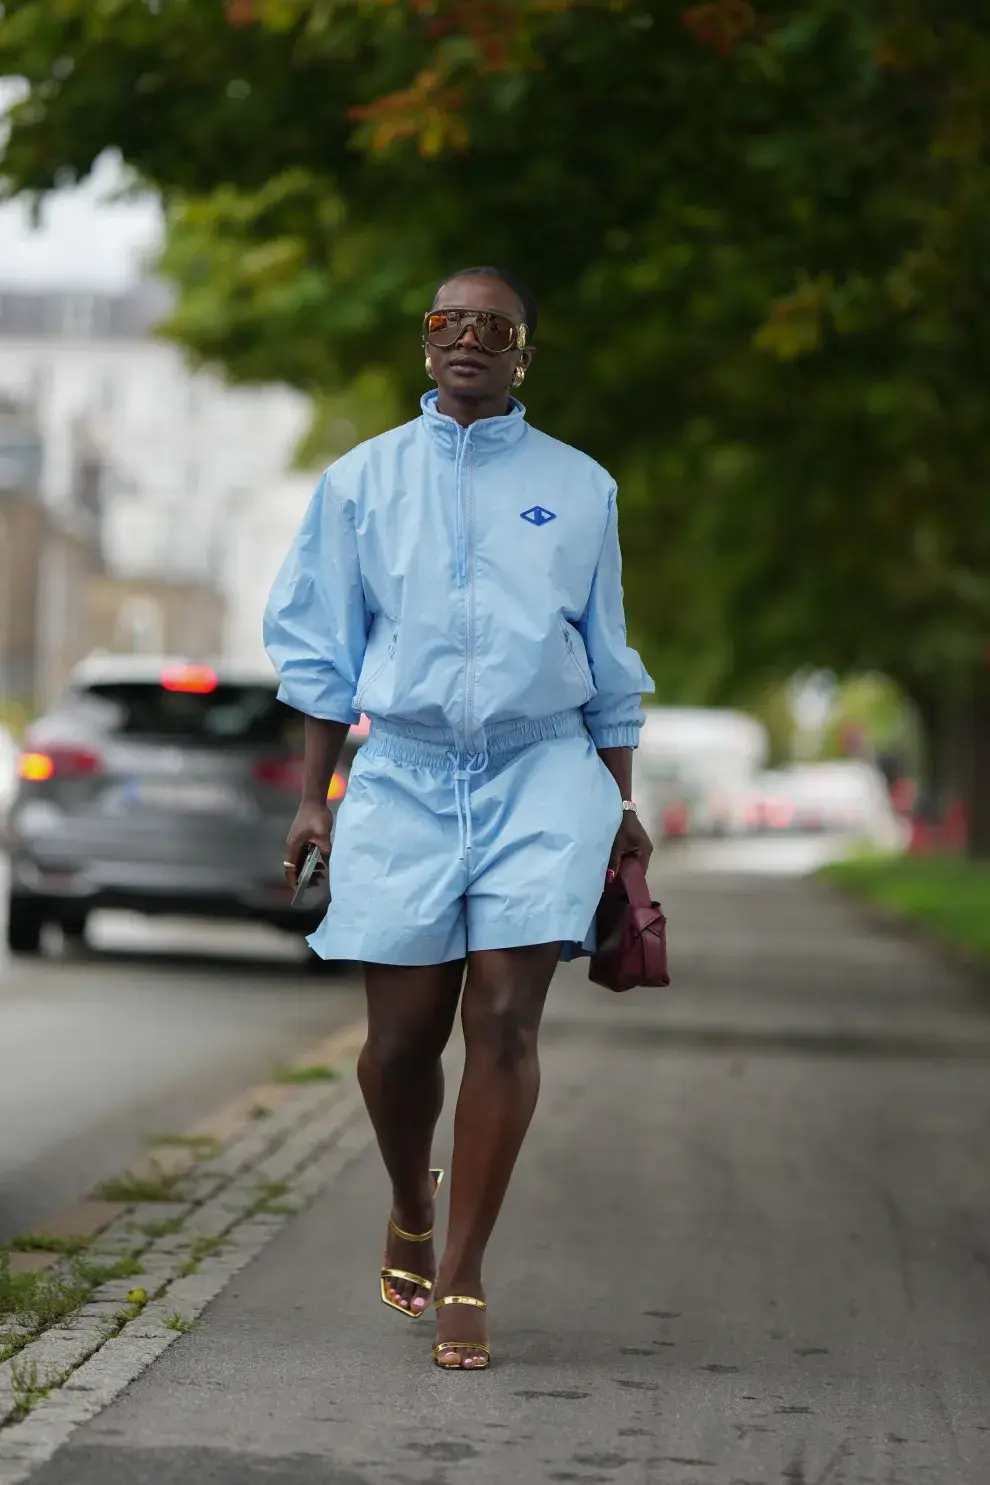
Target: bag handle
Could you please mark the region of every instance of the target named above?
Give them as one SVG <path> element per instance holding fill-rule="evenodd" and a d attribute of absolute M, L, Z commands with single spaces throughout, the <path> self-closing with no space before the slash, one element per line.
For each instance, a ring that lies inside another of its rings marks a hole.
<path fill-rule="evenodd" d="M 626 855 L 621 858 L 618 871 L 618 875 L 630 904 L 638 908 L 651 908 L 653 903 L 645 872 L 638 857 L 634 855 Z"/>

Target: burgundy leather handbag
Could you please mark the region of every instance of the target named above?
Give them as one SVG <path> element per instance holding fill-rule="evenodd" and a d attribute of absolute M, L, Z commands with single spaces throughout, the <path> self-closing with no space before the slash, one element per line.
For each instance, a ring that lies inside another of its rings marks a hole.
<path fill-rule="evenodd" d="M 652 901 L 644 870 L 637 856 L 622 857 L 616 877 L 606 887 L 596 915 L 597 949 L 590 961 L 589 979 L 615 992 L 621 992 L 637 987 L 667 987 L 670 983 L 667 958 L 666 920 L 659 903 Z"/>

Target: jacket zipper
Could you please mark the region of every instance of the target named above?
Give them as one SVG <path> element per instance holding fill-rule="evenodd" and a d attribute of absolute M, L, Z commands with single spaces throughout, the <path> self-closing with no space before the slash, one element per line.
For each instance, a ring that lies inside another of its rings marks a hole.
<path fill-rule="evenodd" d="M 394 657 L 397 646 L 398 632 L 398 625 L 393 630 L 392 637 L 383 659 L 379 665 L 363 684 L 359 692 L 355 697 L 354 708 L 359 710 L 368 691 Z"/>
<path fill-rule="evenodd" d="M 458 428 L 458 445 L 455 464 L 455 579 L 457 586 L 462 587 L 466 585 L 466 560 L 465 551 L 464 512 L 462 506 L 462 490 L 463 464 L 471 429 L 463 430 Z"/>
<path fill-rule="evenodd" d="M 466 589 L 465 598 L 465 743 L 468 750 L 473 746 L 474 674 L 475 618 L 474 547 L 474 469 L 468 442 L 471 433 L 468 428 L 465 439 L 465 461 L 466 471 L 464 505 L 465 547 L 464 556 Z"/>

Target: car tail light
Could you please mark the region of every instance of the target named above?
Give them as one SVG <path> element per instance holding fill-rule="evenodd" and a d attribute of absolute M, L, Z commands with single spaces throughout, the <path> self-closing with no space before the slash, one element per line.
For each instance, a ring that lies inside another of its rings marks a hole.
<path fill-rule="evenodd" d="M 686 804 L 680 802 L 670 803 L 663 814 L 663 825 L 664 833 L 671 836 L 681 836 L 686 834 L 690 823 L 690 811 Z"/>
<path fill-rule="evenodd" d="M 19 778 L 26 782 L 44 782 L 53 779 L 89 777 L 98 773 L 102 770 L 102 761 L 98 754 L 86 748 L 52 747 L 42 751 L 25 751 L 18 757 L 17 770 Z"/>
<path fill-rule="evenodd" d="M 253 770 L 255 781 L 264 786 L 298 794 L 302 789 L 304 759 L 298 756 L 285 758 L 261 759 L 256 763 Z M 347 782 L 343 775 L 335 773 L 331 781 L 328 792 L 328 799 L 335 802 L 346 794 Z"/>
<path fill-rule="evenodd" d="M 303 780 L 303 758 L 299 756 L 261 759 L 255 763 L 253 773 L 256 782 L 265 786 L 295 793 L 301 792 Z"/>
<path fill-rule="evenodd" d="M 216 690 L 218 683 L 217 673 L 210 667 L 203 665 L 189 665 L 167 667 L 162 673 L 160 681 L 163 688 L 168 691 L 192 694 L 209 694 Z"/>
<path fill-rule="evenodd" d="M 793 806 L 789 801 L 773 800 L 764 803 L 763 810 L 765 821 L 772 828 L 785 829 L 793 823 L 795 816 L 795 811 Z"/>

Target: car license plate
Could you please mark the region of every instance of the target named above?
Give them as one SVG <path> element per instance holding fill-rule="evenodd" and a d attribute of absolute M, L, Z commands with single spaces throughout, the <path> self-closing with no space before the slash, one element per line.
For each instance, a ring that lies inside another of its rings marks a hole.
<path fill-rule="evenodd" d="M 176 783 L 141 781 L 127 789 L 128 802 L 140 808 L 192 814 L 223 814 L 233 812 L 237 806 L 237 800 L 232 790 L 224 784 L 203 782 Z"/>

